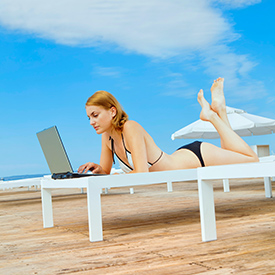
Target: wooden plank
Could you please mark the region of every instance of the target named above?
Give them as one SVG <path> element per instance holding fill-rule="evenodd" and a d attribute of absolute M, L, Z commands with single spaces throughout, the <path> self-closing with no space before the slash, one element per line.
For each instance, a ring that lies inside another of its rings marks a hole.
<path fill-rule="evenodd" d="M 80 194 L 80 190 L 53 190 L 53 214 L 59 218 L 55 220 L 55 227 L 43 229 L 40 192 L 23 189 L 0 191 L 0 274 L 190 274 L 275 274 L 275 251 L 274 214 L 275 210 L 274 198 L 264 198 L 263 180 L 230 180 L 231 193 L 223 193 L 222 181 L 214 183 L 218 241 L 206 243 L 201 243 L 198 195 L 194 182 L 173 183 L 173 192 L 167 192 L 166 184 L 137 187 L 134 195 L 129 195 L 129 188 L 111 188 L 108 195 L 102 194 L 102 207 L 104 238 L 102 242 L 90 243 L 88 239 L 87 201 L 85 195 Z"/>

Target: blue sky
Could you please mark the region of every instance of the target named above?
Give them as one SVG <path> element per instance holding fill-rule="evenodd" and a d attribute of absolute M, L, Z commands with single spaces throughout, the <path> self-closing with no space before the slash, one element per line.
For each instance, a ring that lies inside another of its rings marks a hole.
<path fill-rule="evenodd" d="M 213 80 L 220 76 L 225 77 L 225 92 L 228 106 L 243 109 L 250 113 L 275 119 L 275 96 L 274 81 L 275 71 L 274 0 L 199 0 L 195 1 L 179 0 L 115 1 L 84 0 L 68 1 L 1 0 L 0 5 L 0 105 L 1 128 L 0 135 L 0 177 L 27 174 L 50 173 L 36 137 L 36 132 L 54 125 L 57 125 L 74 168 L 88 161 L 100 162 L 100 138 L 89 124 L 84 108 L 87 98 L 98 90 L 106 90 L 114 94 L 121 103 L 131 119 L 138 121 L 154 138 L 157 144 L 167 153 L 171 153 L 180 146 L 193 140 L 171 140 L 171 134 L 199 118 L 200 108 L 196 100 L 196 94 L 201 87 L 205 90 L 206 98 L 210 99 L 210 87 Z M 270 144 L 271 150 L 275 153 L 275 142 L 274 135 L 243 138 L 250 144 Z M 206 140 L 218 145 L 220 140 Z"/>

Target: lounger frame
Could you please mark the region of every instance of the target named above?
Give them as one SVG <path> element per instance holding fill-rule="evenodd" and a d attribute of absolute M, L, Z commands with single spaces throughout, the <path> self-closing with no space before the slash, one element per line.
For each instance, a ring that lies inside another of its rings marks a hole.
<path fill-rule="evenodd" d="M 272 197 L 272 188 L 270 178 L 275 175 L 275 162 L 269 163 L 253 163 L 205 167 L 193 169 L 180 170 L 157 172 L 130 174 L 112 175 L 96 177 L 87 177 L 76 179 L 59 180 L 43 179 L 41 181 L 42 210 L 43 216 L 43 224 L 45 228 L 54 227 L 53 218 L 52 197 L 51 190 L 59 188 L 87 188 L 88 217 L 89 229 L 89 238 L 91 242 L 102 241 L 103 239 L 101 203 L 101 193 L 103 188 L 122 187 L 130 187 L 155 184 L 164 183 L 171 187 L 172 182 L 193 181 L 197 181 L 198 185 L 198 190 L 200 210 L 201 228 L 202 242 L 217 240 L 215 213 L 214 193 L 213 186 L 213 180 L 235 179 L 238 178 L 265 178 L 265 194 L 268 198 Z"/>
<path fill-rule="evenodd" d="M 39 186 L 40 188 L 41 182 L 42 177 L 38 177 L 36 178 L 32 178 L 16 180 L 8 181 L 1 181 L 0 184 L 0 190 L 10 189 L 24 187 L 28 187 L 28 189 L 34 186 L 36 191 Z"/>

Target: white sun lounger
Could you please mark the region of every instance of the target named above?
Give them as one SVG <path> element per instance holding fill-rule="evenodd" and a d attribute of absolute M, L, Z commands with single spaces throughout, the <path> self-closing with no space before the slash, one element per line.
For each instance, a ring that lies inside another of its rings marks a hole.
<path fill-rule="evenodd" d="M 205 167 L 198 168 L 198 184 L 199 196 L 200 212 L 201 226 L 202 240 L 206 241 L 217 240 L 215 213 L 214 195 L 213 188 L 213 180 L 222 179 L 254 178 L 269 178 L 275 175 L 275 162 L 266 162 L 262 163 L 254 163 L 240 164 L 228 165 Z M 266 197 L 271 198 L 272 196 L 272 191 L 271 180 L 267 185 L 265 180 L 265 191 Z"/>
<path fill-rule="evenodd" d="M 271 186 L 271 180 L 274 181 L 275 181 L 275 177 L 269 178 L 271 177 L 266 177 L 265 176 L 264 181 L 266 188 L 265 187 L 266 193 L 266 197 L 269 198 L 273 195 L 269 193 L 271 192 L 270 191 L 268 187 Z M 270 162 L 275 161 L 275 155 L 269 155 L 271 156 L 260 157 L 259 160 L 261 162 Z M 230 190 L 229 179 L 223 179 L 223 184 L 224 192 L 230 192 Z"/>
<path fill-rule="evenodd" d="M 22 187 L 27 187 L 29 188 L 33 186 L 37 189 L 41 184 L 41 177 L 37 177 L 39 178 L 31 178 L 18 180 L 8 181 L 1 181 L 0 184 L 0 190 L 10 189 Z"/>
<path fill-rule="evenodd" d="M 101 192 L 103 188 L 122 187 L 130 187 L 163 183 L 170 185 L 169 183 L 173 182 L 197 180 L 197 169 L 191 169 L 187 170 L 182 170 L 159 172 L 128 174 L 87 177 L 77 179 L 57 180 L 48 179 L 44 178 L 41 182 L 42 210 L 43 214 L 43 221 L 44 227 L 53 227 L 53 218 L 52 199 L 51 190 L 61 188 L 87 188 L 88 215 L 89 227 L 89 234 L 91 242 L 103 240 L 101 208 Z"/>
<path fill-rule="evenodd" d="M 120 187 L 129 187 L 154 184 L 196 180 L 198 183 L 202 241 L 211 241 L 217 239 L 215 215 L 215 210 L 213 186 L 213 180 L 221 179 L 252 178 L 271 177 L 275 175 L 275 162 L 270 162 L 266 163 L 254 163 L 205 167 L 194 169 L 157 172 L 132 174 L 112 175 L 97 177 L 88 177 L 77 179 L 60 180 L 42 179 L 41 184 L 43 223 L 45 228 L 49 227 L 53 227 L 53 215 L 51 189 L 60 188 L 87 188 L 88 215 L 89 229 L 89 237 L 91 242 L 103 240 L 101 204 L 101 192 L 102 188 Z M 271 185 L 264 188 L 269 188 L 270 198 L 272 195 Z"/>

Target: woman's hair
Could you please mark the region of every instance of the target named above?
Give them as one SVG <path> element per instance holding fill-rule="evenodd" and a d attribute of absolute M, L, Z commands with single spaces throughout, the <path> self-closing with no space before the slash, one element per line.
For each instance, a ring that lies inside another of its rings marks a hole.
<path fill-rule="evenodd" d="M 115 130 L 119 130 L 122 131 L 123 129 L 124 123 L 128 120 L 128 116 L 120 104 L 113 95 L 105 91 L 100 90 L 100 91 L 95 92 L 91 97 L 89 97 L 86 103 L 86 106 L 99 106 L 107 110 L 109 110 L 113 107 L 117 108 L 116 109 L 116 114 L 112 120 L 112 124 L 115 129 Z"/>

